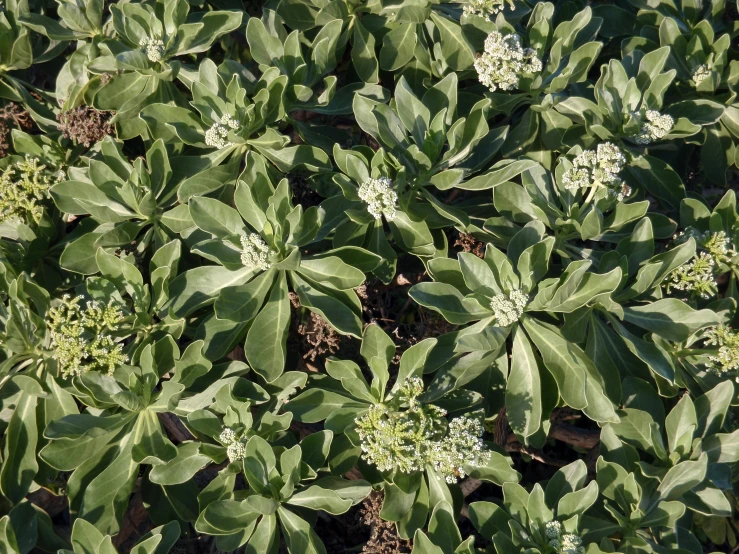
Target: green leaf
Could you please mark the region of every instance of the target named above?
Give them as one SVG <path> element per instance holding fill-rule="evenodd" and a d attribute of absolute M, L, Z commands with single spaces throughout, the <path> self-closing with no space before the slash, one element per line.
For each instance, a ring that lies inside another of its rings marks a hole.
<path fill-rule="evenodd" d="M 441 52 L 447 64 L 455 71 L 463 71 L 470 68 L 473 64 L 475 56 L 472 47 L 466 39 L 459 24 L 431 10 L 431 18 L 440 34 L 441 40 Z"/>
<path fill-rule="evenodd" d="M 537 361 L 530 343 L 522 329 L 518 326 L 514 332 L 510 371 L 506 385 L 505 403 L 507 416 L 512 429 L 516 434 L 525 438 L 533 435 L 540 429 L 542 417 L 541 382 Z"/>
<path fill-rule="evenodd" d="M 266 304 L 256 317 L 247 335 L 244 347 L 246 357 L 254 370 L 268 382 L 273 381 L 281 375 L 284 369 L 286 353 L 286 343 L 290 320 L 290 304 L 286 278 L 284 271 L 279 273 Z"/>
<path fill-rule="evenodd" d="M 685 492 L 687 492 L 694 488 L 702 482 L 706 475 L 708 461 L 708 457 L 704 452 L 697 461 L 683 461 L 668 470 L 657 489 L 660 500 L 679 500 Z"/>
<path fill-rule="evenodd" d="M 626 321 L 656 334 L 668 340 L 675 342 L 682 342 L 698 331 L 707 327 L 716 325 L 720 323 L 718 315 L 709 309 L 695 310 L 683 301 L 672 298 L 665 298 L 644 305 L 624 308 L 624 317 Z"/>
<path fill-rule="evenodd" d="M 482 319 L 490 315 L 490 311 L 484 308 L 475 300 L 463 297 L 457 289 L 450 284 L 433 283 L 421 283 L 413 286 L 409 292 L 409 296 L 419 304 L 440 313 L 448 322 L 455 324 L 463 324 Z"/>
<path fill-rule="evenodd" d="M 416 25 L 409 23 L 401 23 L 384 35 L 380 56 L 380 66 L 383 70 L 390 71 L 394 71 L 405 65 L 412 59 L 417 40 L 417 32 Z"/>
<path fill-rule="evenodd" d="M 39 469 L 36 459 L 36 450 L 38 438 L 38 433 L 36 421 L 37 401 L 37 396 L 22 392 L 10 418 L 5 435 L 5 446 L 3 454 L 4 459 L 0 474 L 0 490 L 11 503 L 18 504 L 27 494 Z"/>
<path fill-rule="evenodd" d="M 154 466 L 151 471 L 149 476 L 152 482 L 161 485 L 175 485 L 187 482 L 201 469 L 211 461 L 210 458 L 200 453 L 200 443 L 196 442 L 188 442 L 180 444 L 177 448 L 177 453 L 175 457 L 166 463 Z"/>
<path fill-rule="evenodd" d="M 286 502 L 287 504 L 304 507 L 314 510 L 321 510 L 334 515 L 345 513 L 352 505 L 352 501 L 348 499 L 343 499 L 335 491 L 313 485 L 301 491 L 294 493 Z"/>

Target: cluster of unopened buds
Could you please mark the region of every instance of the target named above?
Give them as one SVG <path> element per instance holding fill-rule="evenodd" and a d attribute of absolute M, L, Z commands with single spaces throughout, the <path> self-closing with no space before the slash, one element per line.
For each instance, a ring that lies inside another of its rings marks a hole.
<path fill-rule="evenodd" d="M 711 298 L 717 294 L 718 290 L 716 275 L 722 265 L 728 265 L 737 254 L 731 246 L 731 240 L 725 231 L 712 232 L 708 231 L 702 232 L 692 227 L 688 227 L 687 229 L 674 237 L 675 243 L 682 243 L 691 238 L 695 240 L 698 252 L 690 261 L 675 269 L 668 277 L 665 287 L 668 293 L 673 289 L 684 292 L 688 292 L 705 299 Z"/>
<path fill-rule="evenodd" d="M 728 265 L 737 253 L 731 245 L 731 240 L 725 231 L 720 231 L 714 232 L 708 231 L 702 232 L 692 227 L 688 227 L 685 231 L 680 233 L 674 237 L 675 243 L 681 243 L 687 241 L 690 237 L 695 240 L 698 250 L 705 252 L 711 256 L 716 266 L 723 264 Z"/>
<path fill-rule="evenodd" d="M 634 141 L 638 144 L 642 145 L 646 145 L 664 138 L 672 129 L 674 125 L 674 119 L 670 116 L 655 110 L 647 110 L 645 114 L 646 122 L 643 122 L 639 133 L 634 137 Z"/>
<path fill-rule="evenodd" d="M 484 44 L 484 52 L 475 59 L 474 66 L 478 74 L 478 80 L 492 91 L 499 89 L 506 91 L 518 88 L 521 76 L 525 74 L 533 74 L 542 71 L 542 63 L 535 50 L 522 47 L 521 38 L 516 34 L 510 34 L 504 35 L 499 32 L 495 31 L 488 35 Z"/>
<path fill-rule="evenodd" d="M 41 202 L 49 197 L 49 190 L 52 185 L 65 178 L 64 172 L 53 173 L 47 170 L 45 165 L 40 164 L 39 159 L 28 156 L 24 159 L 9 165 L 3 170 L 0 176 L 0 222 L 9 221 L 17 221 L 29 223 L 38 223 L 43 215 L 43 206 Z"/>
<path fill-rule="evenodd" d="M 161 39 L 149 38 L 143 38 L 139 45 L 146 54 L 149 60 L 154 63 L 159 62 L 164 57 L 165 49 L 164 43 Z"/>
<path fill-rule="evenodd" d="M 223 445 L 227 447 L 227 457 L 231 463 L 238 461 L 243 460 L 245 456 L 245 437 L 239 437 L 233 429 L 229 427 L 224 427 L 224 428 L 219 436 L 219 440 Z"/>
<path fill-rule="evenodd" d="M 248 268 L 266 270 L 270 268 L 272 264 L 270 263 L 269 258 L 273 253 L 265 241 L 257 233 L 251 233 L 248 235 L 242 235 L 240 238 L 242 248 L 241 255 L 241 261 L 244 266 Z"/>
<path fill-rule="evenodd" d="M 213 123 L 209 129 L 205 133 L 205 141 L 206 145 L 219 149 L 220 149 L 232 146 L 232 142 L 228 141 L 227 138 L 230 130 L 238 130 L 241 124 L 234 118 L 227 113 L 220 118 L 220 121 Z"/>
<path fill-rule="evenodd" d="M 525 293 L 518 289 L 516 289 L 507 294 L 503 293 L 494 296 L 490 301 L 490 306 L 497 325 L 501 327 L 505 327 L 513 324 L 521 317 L 529 300 L 529 296 Z"/>
<path fill-rule="evenodd" d="M 714 276 L 716 264 L 712 256 L 707 252 L 700 252 L 690 261 L 676 268 L 668 277 L 664 286 L 668 294 L 675 290 L 692 294 L 701 298 L 708 299 L 716 295 L 718 291 L 718 286 Z"/>
<path fill-rule="evenodd" d="M 595 150 L 586 150 L 574 158 L 572 162 L 573 167 L 566 170 L 562 178 L 565 189 L 574 191 L 601 186 L 605 187 L 619 202 L 631 194 L 631 188 L 623 182 L 619 176 L 625 165 L 626 159 L 619 147 L 612 143 L 606 142 L 598 145 Z"/>
<path fill-rule="evenodd" d="M 705 334 L 706 345 L 718 347 L 718 354 L 709 356 L 709 363 L 705 364 L 709 371 L 719 376 L 724 377 L 739 370 L 739 334 L 728 326 L 720 325 L 708 329 Z M 734 378 L 739 383 L 739 376 Z"/>
<path fill-rule="evenodd" d="M 711 75 L 711 71 L 706 64 L 701 64 L 694 68 L 692 74 L 692 78 L 693 82 L 696 87 L 700 85 L 703 81 Z"/>
<path fill-rule="evenodd" d="M 582 540 L 578 535 L 571 533 L 563 533 L 562 524 L 558 521 L 551 521 L 546 523 L 545 529 L 548 545 L 554 549 L 559 554 L 583 554 L 586 550 L 582 544 Z"/>
<path fill-rule="evenodd" d="M 467 15 L 476 15 L 481 17 L 488 18 L 501 12 L 505 9 L 507 3 L 513 10 L 515 7 L 513 0 L 469 0 L 463 7 L 463 13 Z"/>
<path fill-rule="evenodd" d="M 377 220 L 384 215 L 386 219 L 393 220 L 396 214 L 397 193 L 392 188 L 392 181 L 386 177 L 381 177 L 377 178 L 371 178 L 361 184 L 358 190 L 358 194 L 361 200 L 366 203 L 368 212 Z"/>
<path fill-rule="evenodd" d="M 397 471 L 401 473 L 420 471 L 430 465 L 450 484 L 465 476 L 464 465 L 485 465 L 490 457 L 490 452 L 486 450 L 481 439 L 483 428 L 479 420 L 460 416 L 447 423 L 445 410 L 432 404 L 424 405 L 417 399 L 424 391 L 423 381 L 418 377 L 407 378 L 396 393 L 395 398 L 386 404 L 373 405 L 366 413 L 355 420 L 364 458 L 381 471 Z"/>
<path fill-rule="evenodd" d="M 50 334 L 53 356 L 58 362 L 62 376 L 79 375 L 85 371 L 98 370 L 111 374 L 121 365 L 127 362 L 128 358 L 122 351 L 123 347 L 109 331 L 116 331 L 124 318 L 123 309 L 112 300 L 107 305 L 96 301 L 87 301 L 83 309 L 82 305 L 83 296 L 72 297 L 65 295 L 59 305 L 49 310 L 47 325 Z"/>

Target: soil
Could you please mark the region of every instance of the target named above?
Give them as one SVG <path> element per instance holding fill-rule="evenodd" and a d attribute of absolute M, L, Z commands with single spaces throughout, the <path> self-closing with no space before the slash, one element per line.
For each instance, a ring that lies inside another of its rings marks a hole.
<path fill-rule="evenodd" d="M 0 158 L 7 156 L 11 147 L 10 140 L 11 131 L 15 128 L 24 131 L 29 132 L 34 128 L 35 124 L 29 113 L 18 103 L 10 102 L 0 109 Z"/>
<path fill-rule="evenodd" d="M 362 524 L 370 530 L 369 538 L 361 551 L 364 554 L 405 554 L 412 552 L 412 542 L 401 538 L 397 533 L 394 523 L 383 521 L 380 517 L 380 512 L 384 496 L 379 492 L 374 491 L 364 501 L 359 512 Z"/>

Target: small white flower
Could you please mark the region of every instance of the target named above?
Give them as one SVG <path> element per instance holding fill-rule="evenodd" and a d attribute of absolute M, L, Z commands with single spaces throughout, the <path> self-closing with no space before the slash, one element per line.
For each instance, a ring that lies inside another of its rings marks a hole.
<path fill-rule="evenodd" d="M 580 537 L 576 535 L 570 533 L 562 535 L 561 539 L 560 554 L 580 554 L 582 547 L 582 541 Z"/>
<path fill-rule="evenodd" d="M 480 82 L 492 91 L 499 89 L 504 90 L 515 90 L 518 86 L 521 75 L 526 74 L 539 73 L 542 69 L 542 63 L 533 49 L 522 47 L 520 37 L 515 34 L 504 35 L 496 31 L 489 34 L 485 41 L 483 53 L 475 60 L 474 64 Z"/>
<path fill-rule="evenodd" d="M 247 236 L 243 235 L 239 238 L 242 246 L 241 259 L 243 265 L 248 268 L 257 268 L 263 270 L 269 269 L 272 265 L 269 261 L 269 257 L 273 252 L 262 238 L 257 233 L 252 233 Z"/>
<path fill-rule="evenodd" d="M 375 219 L 379 219 L 383 215 L 389 220 L 393 220 L 396 214 L 397 193 L 392 188 L 392 181 L 388 177 L 370 178 L 359 186 L 358 194 L 361 200 L 367 204 L 367 210 Z"/>
<path fill-rule="evenodd" d="M 363 415 L 355 419 L 364 459 L 382 471 L 394 471 L 409 473 L 422 470 L 430 463 L 450 484 L 466 476 L 463 466 L 468 464 L 485 465 L 490 459 L 490 452 L 486 450 L 482 441 L 483 427 L 479 420 L 465 417 L 456 418 L 447 424 L 446 411 L 432 404 L 423 405 L 417 398 L 424 392 L 423 382 L 419 377 L 408 378 L 399 388 L 393 399 L 386 404 L 374 405 Z"/>
<path fill-rule="evenodd" d="M 456 483 L 458 478 L 464 478 L 466 474 L 463 465 L 484 465 L 488 463 L 491 455 L 489 451 L 485 450 L 484 444 L 481 438 L 484 430 L 480 420 L 462 416 L 452 420 L 448 426 L 446 435 L 440 442 L 430 449 L 431 461 L 434 467 L 445 479 L 450 484 Z"/>
<path fill-rule="evenodd" d="M 231 146 L 234 144 L 227 140 L 229 129 L 236 130 L 240 129 L 240 123 L 234 118 L 228 114 L 224 114 L 218 122 L 213 123 L 205 134 L 205 141 L 206 145 L 220 149 L 226 148 Z"/>
<path fill-rule="evenodd" d="M 236 441 L 236 433 L 229 427 L 225 427 L 221 433 L 219 437 L 220 442 L 225 445 L 229 445 Z"/>
<path fill-rule="evenodd" d="M 696 87 L 707 78 L 711 76 L 711 72 L 706 64 L 702 64 L 694 68 L 692 75 L 692 79 Z"/>
<path fill-rule="evenodd" d="M 241 442 L 236 441 L 230 444 L 227 448 L 227 455 L 230 462 L 238 461 L 244 459 L 245 455 L 245 445 Z"/>
<path fill-rule="evenodd" d="M 516 9 L 513 0 L 469 0 L 463 7 L 464 14 L 471 15 L 477 15 L 486 18 L 491 19 L 493 15 L 503 11 L 507 3 L 511 9 Z"/>
<path fill-rule="evenodd" d="M 237 131 L 240 127 L 240 123 L 234 118 L 228 114 L 224 114 L 221 118 L 220 123 L 232 129 Z"/>
<path fill-rule="evenodd" d="M 545 524 L 545 529 L 547 539 L 557 539 L 560 537 L 562 529 L 560 521 L 550 521 Z"/>
<path fill-rule="evenodd" d="M 155 63 L 159 61 L 164 57 L 165 49 L 163 41 L 159 39 L 145 38 L 140 41 L 140 46 L 147 56 L 150 61 Z"/>
<path fill-rule="evenodd" d="M 498 326 L 504 327 L 512 324 L 519 320 L 529 300 L 528 295 L 517 289 L 508 294 L 499 294 L 492 298 L 490 302 L 490 307 L 494 313 L 494 317 Z"/>
<path fill-rule="evenodd" d="M 643 145 L 647 145 L 663 138 L 670 132 L 674 125 L 674 120 L 671 116 L 662 114 L 658 111 L 654 110 L 647 110 L 645 115 L 647 122 L 643 123 L 640 132 L 634 137 L 634 141 L 638 144 Z"/>
<path fill-rule="evenodd" d="M 573 167 L 564 172 L 562 179 L 565 189 L 575 191 L 596 186 L 605 186 L 613 196 L 620 202 L 631 194 L 631 188 L 622 182 L 619 176 L 626 162 L 625 157 L 619 147 L 609 142 L 599 144 L 595 150 L 585 150 L 573 159 Z"/>

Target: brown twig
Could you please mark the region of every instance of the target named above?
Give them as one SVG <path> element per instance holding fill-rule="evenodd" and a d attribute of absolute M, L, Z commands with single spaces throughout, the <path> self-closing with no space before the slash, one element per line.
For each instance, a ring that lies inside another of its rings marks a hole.
<path fill-rule="evenodd" d="M 600 443 L 600 431 L 580 428 L 567 424 L 561 423 L 552 426 L 549 433 L 549 437 L 583 449 L 590 450 Z"/>
<path fill-rule="evenodd" d="M 551 465 L 557 467 L 563 467 L 568 464 L 568 462 L 548 455 L 540 450 L 528 447 L 516 441 L 512 443 L 506 444 L 504 448 L 508 452 L 515 452 L 525 454 L 538 461 L 547 465 Z"/>
<path fill-rule="evenodd" d="M 176 444 L 194 439 L 195 438 L 188 430 L 176 415 L 168 412 L 163 412 L 157 414 L 162 425 L 166 431 L 169 438 Z"/>

